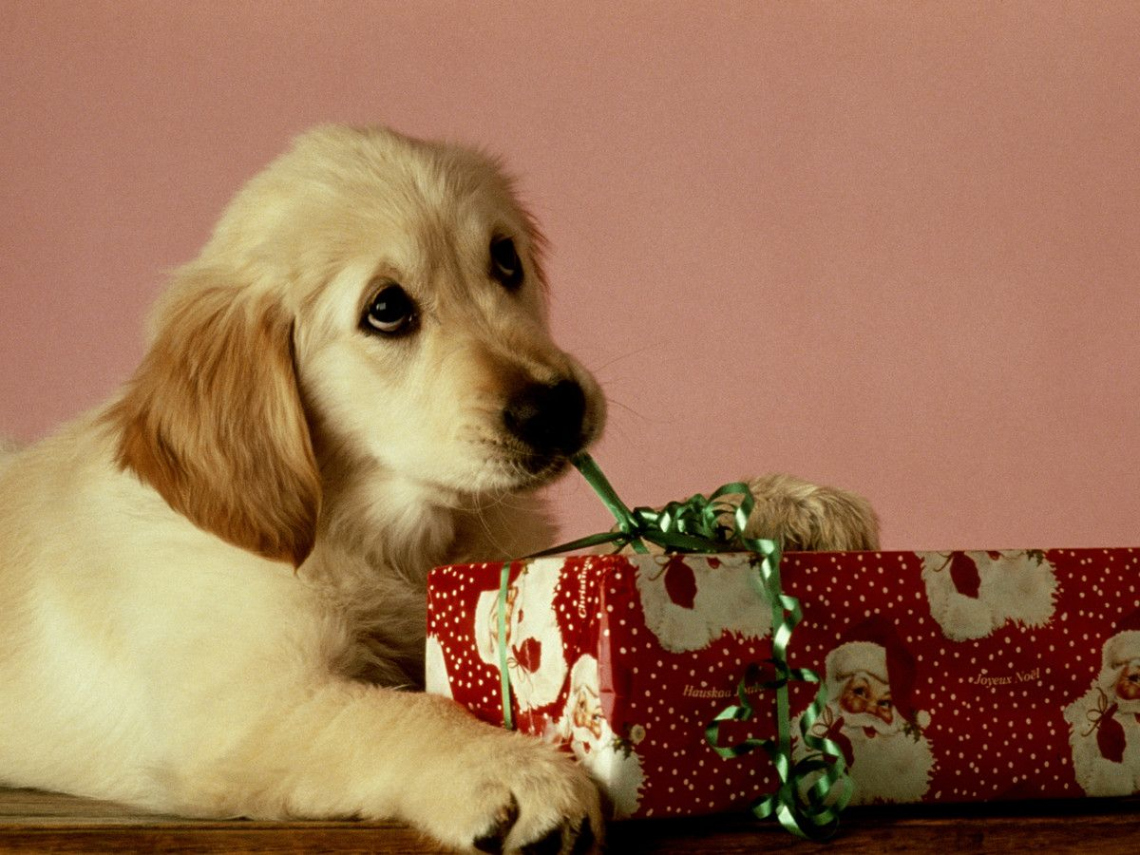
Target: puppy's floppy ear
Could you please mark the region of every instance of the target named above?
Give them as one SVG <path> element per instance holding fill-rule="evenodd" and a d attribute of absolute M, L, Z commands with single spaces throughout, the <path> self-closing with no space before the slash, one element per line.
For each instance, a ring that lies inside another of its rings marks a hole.
<path fill-rule="evenodd" d="M 234 544 L 267 557 L 300 565 L 312 549 L 321 495 L 319 478 L 294 367 L 291 317 L 271 299 L 225 283 L 210 271 L 186 273 L 159 317 L 157 333 L 149 351 L 122 398 L 108 415 L 120 433 L 118 461 L 157 490 L 171 506 L 202 528 Z"/>

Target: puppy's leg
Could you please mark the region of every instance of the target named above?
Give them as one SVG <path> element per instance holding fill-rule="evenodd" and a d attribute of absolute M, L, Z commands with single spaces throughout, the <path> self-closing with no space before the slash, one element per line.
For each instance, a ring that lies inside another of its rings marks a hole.
<path fill-rule="evenodd" d="M 785 550 L 870 550 L 879 548 L 879 521 L 869 503 L 858 495 L 839 489 L 811 484 L 788 475 L 774 474 L 747 481 L 756 499 L 756 507 L 749 519 L 746 535 L 782 541 Z"/>
<path fill-rule="evenodd" d="M 169 790 L 175 803 L 163 807 L 186 813 L 262 817 L 319 817 L 399 818 L 423 830 L 443 844 L 460 851 L 515 852 L 529 846 L 550 853 L 591 852 L 602 835 L 598 790 L 574 759 L 536 739 L 480 723 L 447 698 L 337 681 L 303 697 L 284 700 L 233 743 L 231 726 L 217 736 L 230 744 L 219 756 L 179 770 Z M 206 739 L 196 739 L 196 752 L 211 752 Z"/>

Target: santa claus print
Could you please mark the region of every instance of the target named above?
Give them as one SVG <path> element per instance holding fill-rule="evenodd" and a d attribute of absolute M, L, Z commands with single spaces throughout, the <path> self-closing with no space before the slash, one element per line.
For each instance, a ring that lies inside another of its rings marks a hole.
<path fill-rule="evenodd" d="M 933 764 L 931 745 L 922 730 L 929 725 L 929 713 L 914 708 L 913 690 L 916 682 L 916 662 L 897 634 L 894 624 L 877 614 L 848 630 L 841 644 L 829 653 L 825 662 L 825 681 L 829 702 L 808 733 L 814 737 L 831 739 L 841 751 L 854 786 L 852 803 L 919 802 L 928 790 Z M 814 753 L 801 737 L 796 739 L 793 751 L 796 761 Z M 800 716 L 794 721 L 793 734 L 800 735 Z"/>
<path fill-rule="evenodd" d="M 638 568 L 637 584 L 647 626 L 653 632 L 664 649 L 671 652 L 683 652 L 704 648 L 728 631 L 750 639 L 769 635 L 771 624 L 771 605 L 755 583 L 757 557 L 749 554 L 730 554 L 714 557 L 683 555 L 655 555 L 653 566 Z"/>
<path fill-rule="evenodd" d="M 576 661 L 570 675 L 570 693 L 562 717 L 555 723 L 553 736 L 569 747 L 589 773 L 604 789 L 613 806 L 615 819 L 629 817 L 636 811 L 640 800 L 640 790 L 644 781 L 641 763 L 632 740 L 618 737 L 613 731 L 604 714 L 600 696 L 598 661 L 587 653 Z M 634 740 L 644 736 L 644 728 L 635 728 Z"/>
<path fill-rule="evenodd" d="M 552 604 L 559 573 L 535 571 L 528 565 L 507 588 L 505 606 L 505 657 L 511 688 L 520 710 L 525 712 L 552 704 L 560 693 L 567 676 L 567 667 L 561 634 L 556 621 Z M 501 667 L 499 619 L 499 590 L 482 592 L 477 603 L 475 618 L 475 640 L 480 659 L 497 668 Z"/>
<path fill-rule="evenodd" d="M 924 555 L 922 575 L 932 615 L 948 640 L 961 641 L 985 637 L 1008 622 L 1034 627 L 1044 626 L 1052 618 L 1056 588 L 1054 569 L 1042 551 L 1028 551 L 931 553 Z"/>
<path fill-rule="evenodd" d="M 1069 724 L 1073 763 L 1077 781 L 1089 796 L 1126 796 L 1140 793 L 1140 609 L 1121 620 L 1103 647 L 1101 670 L 1086 694 L 1066 708 L 1064 715 Z"/>

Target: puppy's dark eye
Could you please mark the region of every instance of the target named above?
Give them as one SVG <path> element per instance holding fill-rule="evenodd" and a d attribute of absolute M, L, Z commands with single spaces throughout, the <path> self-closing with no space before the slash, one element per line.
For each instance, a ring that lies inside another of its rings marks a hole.
<path fill-rule="evenodd" d="M 492 241 L 490 248 L 491 262 L 491 275 L 509 290 L 516 290 L 523 281 L 524 271 L 513 240 L 509 238 L 497 238 Z"/>
<path fill-rule="evenodd" d="M 379 291 L 369 304 L 361 320 L 361 328 L 367 332 L 373 332 L 388 336 L 396 336 L 409 332 L 414 328 L 417 318 L 415 304 L 401 286 L 393 283 L 386 286 Z"/>

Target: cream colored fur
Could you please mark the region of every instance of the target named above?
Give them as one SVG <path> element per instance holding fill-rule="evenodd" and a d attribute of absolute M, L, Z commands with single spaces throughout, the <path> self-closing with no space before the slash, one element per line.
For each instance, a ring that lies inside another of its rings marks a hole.
<path fill-rule="evenodd" d="M 537 231 L 494 162 L 465 149 L 422 143 L 379 129 L 328 127 L 311 132 L 236 195 L 198 259 L 177 272 L 155 315 L 149 349 L 136 375 L 114 399 L 46 440 L 0 461 L 0 783 L 65 791 L 193 816 L 400 818 L 447 846 L 515 849 L 547 838 L 556 849 L 586 851 L 602 831 L 598 794 L 581 767 L 539 741 L 476 722 L 449 700 L 412 691 L 422 680 L 426 570 L 440 563 L 523 555 L 550 544 L 551 530 L 532 492 L 565 468 L 565 454 L 539 454 L 504 429 L 504 405 L 528 384 L 578 383 L 585 398 L 579 446 L 588 445 L 603 429 L 604 400 L 593 378 L 549 339 Z M 379 287 L 401 284 L 418 306 L 415 333 L 388 339 L 361 331 L 361 319 Z M 504 236 L 514 240 L 525 274 L 521 288 L 507 289 L 489 273 L 489 243 Z M 863 538 L 874 516 L 855 525 Z"/>
<path fill-rule="evenodd" d="M 549 340 L 535 230 L 492 161 L 466 150 L 420 143 L 387 132 L 329 127 L 310 133 L 236 196 L 199 258 L 178 273 L 155 316 L 150 350 L 136 376 L 115 400 L 6 462 L 0 484 L 0 782 L 112 799 L 194 816 L 399 817 L 462 850 L 488 834 L 509 850 L 565 829 L 568 846 L 585 820 L 601 833 L 597 793 L 580 768 L 538 741 L 479 724 L 446 699 L 405 691 L 421 681 L 426 570 L 439 563 L 525 554 L 549 543 L 550 529 L 529 492 L 566 463 L 532 472 L 525 448 L 502 433 L 503 400 L 520 384 L 573 377 L 586 391 L 585 443 L 601 430 L 604 402 L 592 378 Z M 411 337 L 386 342 L 360 332 L 360 317 L 379 280 L 401 283 L 420 306 L 419 330 Z M 488 244 L 495 234 L 514 238 L 527 273 L 522 288 L 511 294 L 488 275 Z"/>

